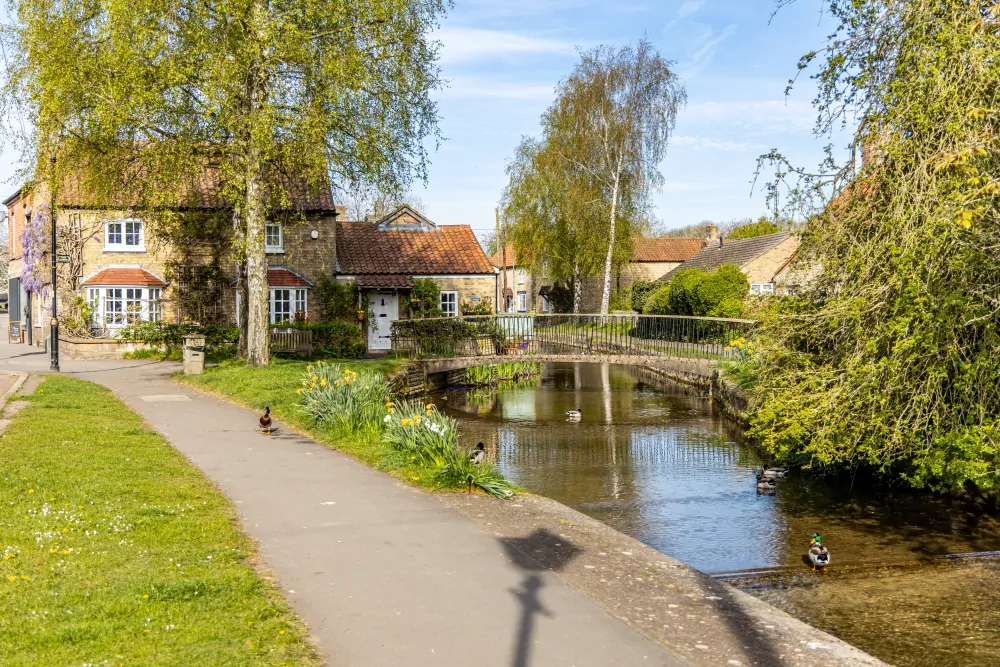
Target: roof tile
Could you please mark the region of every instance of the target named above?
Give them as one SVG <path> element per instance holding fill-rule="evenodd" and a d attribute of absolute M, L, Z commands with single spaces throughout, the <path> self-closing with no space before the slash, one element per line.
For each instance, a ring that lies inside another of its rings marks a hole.
<path fill-rule="evenodd" d="M 366 222 L 345 222 L 337 224 L 337 254 L 341 273 L 347 275 L 376 274 L 442 275 L 447 274 L 493 274 L 493 268 L 468 225 L 455 225 L 441 226 L 429 231 L 379 230 L 376 225 Z"/>
<path fill-rule="evenodd" d="M 113 286 L 138 286 L 165 287 L 167 283 L 141 268 L 109 268 L 101 271 L 82 284 L 86 286 L 108 285 Z"/>

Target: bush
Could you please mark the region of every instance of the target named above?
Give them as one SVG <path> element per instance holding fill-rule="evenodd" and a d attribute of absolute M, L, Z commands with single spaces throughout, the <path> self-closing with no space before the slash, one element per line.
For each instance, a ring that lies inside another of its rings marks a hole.
<path fill-rule="evenodd" d="M 746 277 L 740 269 L 732 265 L 723 265 L 714 272 L 706 275 L 698 283 L 694 290 L 693 297 L 687 297 L 693 304 L 692 314 L 702 316 L 730 318 L 735 318 L 741 315 L 743 301 L 749 291 L 749 283 Z"/>
<path fill-rule="evenodd" d="M 351 359 L 361 358 L 365 351 L 364 334 L 361 325 L 343 322 L 312 323 L 304 322 L 294 322 L 288 324 L 272 325 L 272 328 L 303 330 L 312 332 L 312 341 L 315 348 L 314 354 L 328 358 Z"/>
<path fill-rule="evenodd" d="M 669 303 L 670 285 L 665 285 L 662 287 L 658 288 L 649 294 L 645 301 L 643 309 L 644 314 L 658 315 L 671 314 Z"/>
<path fill-rule="evenodd" d="M 699 269 L 686 269 L 677 273 L 671 281 L 668 302 L 669 314 L 686 315 L 699 315 L 696 299 L 696 293 L 700 284 L 707 275 Z"/>
<path fill-rule="evenodd" d="M 641 313 L 645 312 L 644 308 L 649 295 L 666 285 L 658 281 L 637 281 L 631 285 L 630 305 L 632 310 Z"/>
<path fill-rule="evenodd" d="M 449 486 L 475 486 L 496 497 L 507 498 L 514 496 L 508 482 L 492 463 L 484 462 L 477 466 L 470 461 L 470 454 L 459 447 L 457 421 L 441 414 L 433 404 L 424 405 L 415 401 L 403 401 L 386 415 L 383 441 L 398 451 L 408 454 L 412 460 L 432 469 L 438 480 Z"/>
<path fill-rule="evenodd" d="M 166 347 L 182 345 L 184 335 L 203 334 L 206 338 L 206 351 L 214 352 L 230 346 L 234 346 L 238 343 L 239 335 L 239 329 L 233 326 L 211 325 L 176 324 L 161 322 L 135 322 L 120 329 L 117 335 L 118 339 Z"/>
<path fill-rule="evenodd" d="M 307 367 L 306 373 L 302 375 L 301 387 L 295 392 L 302 396 L 304 409 L 318 422 L 338 426 L 352 432 L 380 429 L 387 414 L 392 412 L 392 404 L 389 400 L 390 393 L 389 384 L 381 372 L 371 369 L 356 372 L 338 365 L 319 362 Z"/>
<path fill-rule="evenodd" d="M 352 322 L 357 321 L 358 297 L 358 289 L 355 282 L 338 282 L 324 275 L 318 282 L 316 291 L 323 314 L 323 322 L 347 321 Z"/>
<path fill-rule="evenodd" d="M 416 279 L 410 293 L 410 310 L 412 319 L 443 317 L 444 313 L 440 308 L 440 289 L 434 280 L 429 278 Z"/>
<path fill-rule="evenodd" d="M 776 223 L 763 216 L 755 222 L 750 222 L 739 226 L 729 233 L 728 238 L 733 239 L 744 239 L 778 233 L 780 229 Z"/>

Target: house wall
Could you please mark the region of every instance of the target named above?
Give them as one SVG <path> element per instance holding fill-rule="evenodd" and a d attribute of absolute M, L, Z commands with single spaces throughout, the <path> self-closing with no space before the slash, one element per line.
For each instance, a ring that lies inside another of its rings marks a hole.
<path fill-rule="evenodd" d="M 612 276 L 612 291 L 629 289 L 636 281 L 652 281 L 657 280 L 670 271 L 679 266 L 681 262 L 628 262 L 618 274 Z M 604 280 L 602 275 L 585 278 L 582 282 L 581 305 L 581 311 L 585 313 L 599 313 L 603 292 Z"/>
<path fill-rule="evenodd" d="M 537 312 L 541 312 L 541 298 L 537 293 L 543 283 L 539 277 L 534 275 L 530 271 L 526 270 L 523 284 L 518 282 L 518 267 L 511 267 L 498 273 L 496 279 L 496 296 L 493 303 L 502 305 L 502 292 L 503 288 L 502 277 L 506 274 L 506 285 L 513 293 L 511 312 L 517 312 L 517 295 L 520 290 L 526 292 L 526 312 L 533 310 Z"/>
<path fill-rule="evenodd" d="M 800 239 L 794 235 L 787 238 L 766 252 L 741 267 L 750 283 L 763 283 L 772 282 L 776 274 L 785 262 L 794 254 L 800 243 Z"/>
<path fill-rule="evenodd" d="M 496 277 L 492 275 L 473 277 L 455 277 L 433 276 L 435 282 L 441 291 L 456 291 L 460 310 L 462 302 L 469 302 L 472 296 L 478 296 L 481 300 L 488 299 L 493 300 L 494 311 L 496 306 L 495 300 L 496 292 Z M 423 276 L 415 276 L 416 279 Z"/>

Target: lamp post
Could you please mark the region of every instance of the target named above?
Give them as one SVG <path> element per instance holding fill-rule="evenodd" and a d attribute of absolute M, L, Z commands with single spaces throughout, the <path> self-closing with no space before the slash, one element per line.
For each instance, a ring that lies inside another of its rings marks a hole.
<path fill-rule="evenodd" d="M 59 329 L 57 315 L 57 250 L 56 227 L 56 215 L 55 206 L 56 202 L 55 187 L 56 180 L 55 176 L 56 154 L 49 159 L 53 174 L 50 180 L 52 184 L 50 188 L 51 245 L 51 269 L 52 297 L 50 331 L 51 350 L 50 371 L 59 372 Z"/>

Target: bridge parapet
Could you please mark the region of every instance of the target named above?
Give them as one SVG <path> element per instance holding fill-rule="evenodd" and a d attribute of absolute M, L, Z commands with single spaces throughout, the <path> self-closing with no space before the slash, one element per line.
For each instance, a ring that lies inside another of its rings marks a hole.
<path fill-rule="evenodd" d="M 397 321 L 392 325 L 392 352 L 422 359 L 483 358 L 482 364 L 512 361 L 519 357 L 566 361 L 585 356 L 587 361 L 601 361 L 600 357 L 612 358 L 653 359 L 676 358 L 723 360 L 733 355 L 732 341 L 752 335 L 757 323 L 753 320 L 628 314 L 597 315 L 559 314 L 499 314 Z"/>

